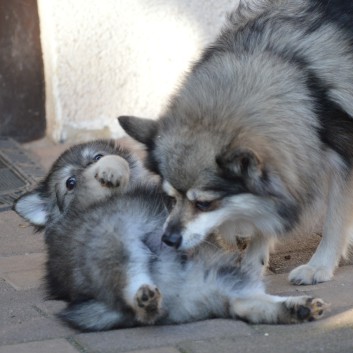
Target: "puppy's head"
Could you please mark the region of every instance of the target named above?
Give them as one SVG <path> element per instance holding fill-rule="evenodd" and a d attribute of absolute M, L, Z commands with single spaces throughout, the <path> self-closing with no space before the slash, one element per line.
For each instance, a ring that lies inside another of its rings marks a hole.
<path fill-rule="evenodd" d="M 122 172 L 124 178 L 121 178 L 123 185 L 113 185 L 117 187 L 121 186 L 125 187 L 129 179 L 129 165 L 133 166 L 135 162 L 133 158 L 128 151 L 116 145 L 115 141 L 109 140 L 98 140 L 73 146 L 63 153 L 54 163 L 44 180 L 32 191 L 20 197 L 14 204 L 14 210 L 39 230 L 47 226 L 49 222 L 57 222 L 73 202 L 85 205 L 95 200 L 99 201 L 99 197 L 109 195 L 112 188 L 107 188 L 100 179 L 98 173 L 100 165 L 109 163 L 111 167 L 114 167 L 113 162 L 117 164 L 117 169 Z M 115 160 L 106 160 L 112 156 L 116 156 Z"/>

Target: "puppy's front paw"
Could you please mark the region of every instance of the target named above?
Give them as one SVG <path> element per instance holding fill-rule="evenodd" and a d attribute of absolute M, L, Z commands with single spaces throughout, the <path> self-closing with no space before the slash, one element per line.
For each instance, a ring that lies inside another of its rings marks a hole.
<path fill-rule="evenodd" d="M 135 298 L 135 310 L 138 321 L 145 324 L 153 324 L 161 315 L 161 311 L 162 297 L 160 292 L 158 288 L 154 286 L 148 285 L 147 284 L 141 286 L 137 292 Z"/>
<path fill-rule="evenodd" d="M 122 191 L 127 187 L 129 180 L 130 174 L 130 170 L 128 162 L 124 159 L 119 156 L 113 155 L 109 155 L 101 158 L 95 165 L 95 173 L 94 177 L 103 187 L 114 188 L 118 188 Z"/>
<path fill-rule="evenodd" d="M 331 280 L 333 276 L 333 272 L 327 268 L 323 267 L 314 267 L 307 264 L 306 265 L 302 265 L 296 268 L 290 272 L 289 276 L 289 280 L 292 284 L 299 285 L 309 285 L 324 282 Z"/>
<path fill-rule="evenodd" d="M 323 316 L 324 312 L 328 309 L 330 305 L 326 303 L 320 298 L 314 298 L 307 296 L 302 296 L 300 297 L 294 297 L 287 299 L 284 303 L 286 307 L 289 317 L 288 323 L 299 323 L 317 320 Z"/>

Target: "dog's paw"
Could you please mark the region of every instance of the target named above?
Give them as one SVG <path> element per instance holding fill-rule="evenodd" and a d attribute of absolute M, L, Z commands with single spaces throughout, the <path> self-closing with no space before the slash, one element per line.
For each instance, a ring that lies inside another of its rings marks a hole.
<path fill-rule="evenodd" d="M 333 276 L 333 272 L 327 268 L 323 267 L 314 267 L 307 264 L 306 265 L 302 265 L 296 268 L 290 272 L 289 276 L 289 280 L 292 284 L 299 285 L 309 285 L 324 282 L 331 280 Z"/>
<path fill-rule="evenodd" d="M 301 296 L 299 297 L 293 297 L 289 298 L 284 302 L 289 316 L 288 323 L 300 323 L 304 322 L 313 321 L 321 318 L 330 305 L 326 303 L 320 298 L 314 298 L 307 296 Z"/>
<path fill-rule="evenodd" d="M 148 285 L 147 284 L 141 286 L 137 292 L 135 296 L 135 307 L 136 317 L 139 322 L 146 324 L 152 324 L 161 316 L 162 312 L 161 313 L 162 296 L 158 288 L 154 286 Z"/>
<path fill-rule="evenodd" d="M 98 180 L 101 186 L 111 188 L 119 188 L 122 190 L 126 188 L 128 184 L 130 175 L 130 170 L 129 165 L 126 160 L 118 156 L 114 155 L 109 155 L 101 158 L 95 165 L 94 176 L 96 180 Z"/>

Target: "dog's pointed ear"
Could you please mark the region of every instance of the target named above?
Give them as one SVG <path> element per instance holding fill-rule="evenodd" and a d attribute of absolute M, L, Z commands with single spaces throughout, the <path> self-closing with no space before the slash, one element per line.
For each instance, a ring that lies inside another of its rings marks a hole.
<path fill-rule="evenodd" d="M 242 177 L 254 179 L 257 179 L 262 176 L 263 172 L 263 167 L 261 162 L 259 158 L 255 152 L 251 149 L 247 148 L 237 148 L 231 151 L 227 151 L 216 157 L 216 162 L 225 175 L 231 178 L 237 178 Z"/>
<path fill-rule="evenodd" d="M 34 226 L 39 227 L 43 227 L 46 225 L 48 218 L 48 200 L 44 197 L 41 194 L 37 189 L 35 191 L 25 194 L 15 201 L 13 206 L 13 210 L 29 222 Z"/>
<path fill-rule="evenodd" d="M 139 142 L 149 147 L 153 146 L 153 142 L 158 130 L 158 122 L 154 120 L 150 119 L 140 118 L 132 116 L 119 116 L 118 120 L 121 126 L 127 134 Z"/>

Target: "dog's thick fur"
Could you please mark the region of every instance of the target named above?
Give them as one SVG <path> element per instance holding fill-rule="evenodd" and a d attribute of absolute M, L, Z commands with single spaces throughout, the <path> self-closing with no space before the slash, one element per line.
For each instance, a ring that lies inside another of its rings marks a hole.
<path fill-rule="evenodd" d="M 288 277 L 294 284 L 309 284 L 330 280 L 341 257 L 346 255 L 352 242 L 353 164 L 353 2 L 349 0 L 250 0 L 240 2 L 239 8 L 229 17 L 229 22 L 217 39 L 193 66 L 160 118 L 156 121 L 125 116 L 119 118 L 120 123 L 129 135 L 146 145 L 149 151 L 149 167 L 161 175 L 166 193 L 176 199 L 176 204 L 167 221 L 164 237 L 166 243 L 185 250 L 200 244 L 210 232 L 219 227 L 230 242 L 236 233 L 251 238 L 246 260 L 254 266 L 267 263 L 270 239 L 321 230 L 322 241 L 309 263 L 294 269 Z"/>
<path fill-rule="evenodd" d="M 279 297 L 266 294 L 255 270 L 240 264 L 235 254 L 225 253 L 213 245 L 203 245 L 191 253 L 178 252 L 162 243 L 163 225 L 167 216 L 167 200 L 157 184 L 147 177 L 140 164 L 129 152 L 109 142 L 100 141 L 75 146 L 63 154 L 54 164 L 46 179 L 32 192 L 21 197 L 15 204 L 15 210 L 37 227 L 45 227 L 45 237 L 48 254 L 46 269 L 46 286 L 50 298 L 67 300 L 70 305 L 58 315 L 66 322 L 82 330 L 98 330 L 139 325 L 180 323 L 215 317 L 239 318 L 254 323 L 296 323 L 312 320 L 321 317 L 327 305 L 320 299 L 306 296 L 292 297 Z"/>

